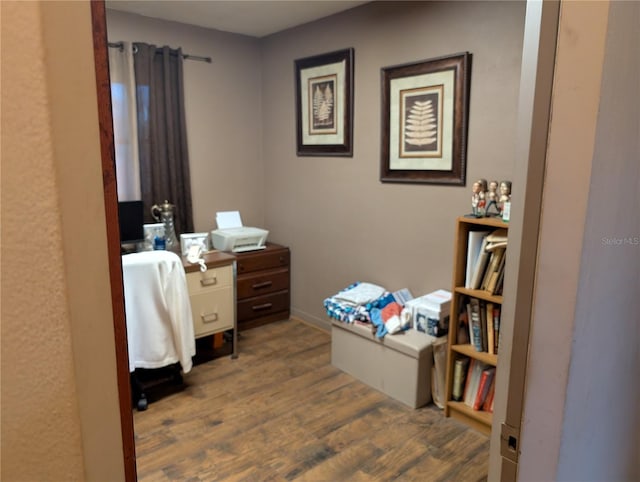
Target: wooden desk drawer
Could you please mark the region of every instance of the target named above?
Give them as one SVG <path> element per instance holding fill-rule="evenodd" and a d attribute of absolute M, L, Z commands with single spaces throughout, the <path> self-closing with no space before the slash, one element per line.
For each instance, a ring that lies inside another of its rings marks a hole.
<path fill-rule="evenodd" d="M 250 272 L 289 266 L 290 256 L 289 250 L 285 248 L 283 249 L 279 249 L 263 251 L 258 251 L 254 253 L 244 253 L 241 255 L 237 256 L 237 268 L 238 274 L 248 273 Z"/>
<path fill-rule="evenodd" d="M 216 268 L 210 268 L 205 272 L 195 271 L 186 274 L 189 295 L 193 295 L 204 292 L 223 287 L 228 287 L 233 285 L 233 267 L 230 265 Z"/>
<path fill-rule="evenodd" d="M 238 277 L 237 284 L 237 295 L 238 299 L 242 299 L 255 296 L 258 296 L 274 292 L 289 289 L 289 271 L 287 267 L 281 269 L 255 273 Z"/>
<path fill-rule="evenodd" d="M 238 300 L 238 307 L 237 316 L 239 322 L 259 317 L 263 317 L 275 313 L 289 310 L 289 291 L 282 291 L 266 295 L 254 297 L 243 300 Z"/>
<path fill-rule="evenodd" d="M 228 287 L 211 290 L 190 296 L 195 336 L 197 338 L 229 329 L 233 329 L 234 323 L 233 288 L 229 285 Z"/>

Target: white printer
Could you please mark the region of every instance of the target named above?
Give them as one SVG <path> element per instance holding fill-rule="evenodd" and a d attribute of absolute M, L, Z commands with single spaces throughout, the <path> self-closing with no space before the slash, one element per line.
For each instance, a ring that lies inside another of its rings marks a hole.
<path fill-rule="evenodd" d="M 216 212 L 216 222 L 218 229 L 211 231 L 211 241 L 215 249 L 223 251 L 240 252 L 265 249 L 268 231 L 263 229 L 243 226 L 239 211 Z"/>

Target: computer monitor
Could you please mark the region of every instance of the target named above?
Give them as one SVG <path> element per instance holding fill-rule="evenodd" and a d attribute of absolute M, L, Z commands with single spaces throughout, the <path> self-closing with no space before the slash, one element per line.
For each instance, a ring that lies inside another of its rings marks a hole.
<path fill-rule="evenodd" d="M 118 208 L 120 235 L 121 244 L 132 244 L 144 240 L 143 216 L 144 218 L 143 204 L 141 200 L 137 201 L 123 201 L 118 203 Z"/>

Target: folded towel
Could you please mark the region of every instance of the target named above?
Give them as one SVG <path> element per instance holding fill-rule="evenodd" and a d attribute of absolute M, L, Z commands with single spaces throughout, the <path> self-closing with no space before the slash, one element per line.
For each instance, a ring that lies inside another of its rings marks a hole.
<path fill-rule="evenodd" d="M 362 282 L 351 288 L 335 295 L 334 298 L 342 302 L 354 305 L 363 305 L 372 302 L 381 296 L 386 292 L 385 288 L 370 283 Z"/>

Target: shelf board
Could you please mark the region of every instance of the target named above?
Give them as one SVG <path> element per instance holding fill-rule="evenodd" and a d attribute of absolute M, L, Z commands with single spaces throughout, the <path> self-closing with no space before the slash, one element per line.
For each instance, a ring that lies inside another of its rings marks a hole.
<path fill-rule="evenodd" d="M 462 287 L 456 287 L 455 290 L 456 293 L 472 297 L 491 302 L 498 304 L 502 304 L 504 298 L 500 295 L 494 295 L 487 291 L 483 290 L 477 290 L 469 289 Z"/>
<path fill-rule="evenodd" d="M 448 401 L 447 406 L 449 410 L 449 415 L 454 418 L 458 419 L 482 432 L 490 435 L 492 423 L 492 413 L 484 411 L 477 411 L 472 409 L 463 402 Z"/>
<path fill-rule="evenodd" d="M 479 360 L 484 363 L 494 366 L 497 366 L 498 356 L 493 354 L 490 354 L 486 352 L 478 352 L 473 345 L 469 344 L 457 344 L 451 346 L 451 350 L 457 353 Z"/>
<path fill-rule="evenodd" d="M 459 217 L 458 221 L 468 224 L 473 224 L 483 226 L 487 226 L 501 228 L 508 228 L 508 223 L 505 223 L 501 218 L 493 217 L 484 217 L 480 218 L 468 217 Z"/>

